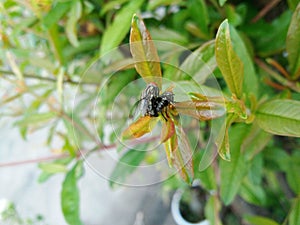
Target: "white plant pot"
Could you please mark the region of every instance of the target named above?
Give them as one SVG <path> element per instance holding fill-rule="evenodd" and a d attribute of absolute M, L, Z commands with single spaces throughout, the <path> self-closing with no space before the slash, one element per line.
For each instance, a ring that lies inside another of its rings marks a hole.
<path fill-rule="evenodd" d="M 177 224 L 178 225 L 210 225 L 209 221 L 208 220 L 204 220 L 197 222 L 190 222 L 185 219 L 182 215 L 180 211 L 180 201 L 182 197 L 183 193 L 183 191 L 181 190 L 177 190 L 173 196 L 171 204 L 171 211 L 173 218 Z"/>

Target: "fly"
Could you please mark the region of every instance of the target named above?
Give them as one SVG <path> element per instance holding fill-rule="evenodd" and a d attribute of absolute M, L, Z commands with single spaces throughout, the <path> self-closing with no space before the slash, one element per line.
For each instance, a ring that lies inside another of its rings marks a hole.
<path fill-rule="evenodd" d="M 153 83 L 149 83 L 145 89 L 142 93 L 140 101 L 140 110 L 143 116 L 158 117 L 159 113 L 163 116 L 166 121 L 167 119 L 166 120 L 167 113 L 166 115 L 165 109 L 169 106 L 174 104 L 174 94 L 171 92 L 167 91 L 159 95 L 159 89 L 157 85 Z"/>

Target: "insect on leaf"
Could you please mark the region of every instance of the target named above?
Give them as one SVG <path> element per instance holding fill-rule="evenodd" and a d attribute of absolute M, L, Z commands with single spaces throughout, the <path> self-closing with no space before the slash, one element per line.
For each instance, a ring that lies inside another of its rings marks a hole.
<path fill-rule="evenodd" d="M 142 19 L 135 14 L 132 19 L 132 22 L 130 36 L 130 48 L 133 59 L 135 63 L 135 67 L 137 71 L 141 76 L 147 83 L 153 82 L 157 84 L 160 90 L 161 88 L 161 78 L 162 74 L 161 73 L 160 60 L 155 46 L 150 34 L 145 25 Z"/>

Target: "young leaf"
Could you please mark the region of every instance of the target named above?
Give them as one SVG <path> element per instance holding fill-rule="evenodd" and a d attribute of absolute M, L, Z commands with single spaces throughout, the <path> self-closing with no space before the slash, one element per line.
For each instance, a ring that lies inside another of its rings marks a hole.
<path fill-rule="evenodd" d="M 250 126 L 243 124 L 239 124 L 231 127 L 229 131 L 230 147 L 231 157 L 231 161 L 229 162 L 223 160 L 220 162 L 221 180 L 221 198 L 226 205 L 231 203 L 238 192 L 239 188 L 246 173 L 247 172 L 248 164 L 245 159 L 243 154 L 241 152 L 240 148 L 243 142 L 244 138 L 248 132 Z"/>
<path fill-rule="evenodd" d="M 114 183 L 118 183 L 123 182 L 126 178 L 128 176 L 133 173 L 141 162 L 142 162 L 146 155 L 146 151 L 138 151 L 132 149 L 128 151 L 119 159 L 110 176 L 109 184 L 112 187 Z"/>
<path fill-rule="evenodd" d="M 182 128 L 180 126 L 175 134 L 164 143 L 166 153 L 167 157 L 170 167 L 175 167 L 184 181 L 190 184 L 193 180 L 194 175 L 194 171 L 192 157 L 193 152 L 192 151 L 187 138 Z"/>
<path fill-rule="evenodd" d="M 143 116 L 145 117 L 140 117 L 138 120 L 133 123 L 122 133 L 122 137 L 124 140 L 134 138 L 138 138 L 151 131 L 154 125 L 156 124 L 157 120 L 149 116 Z"/>
<path fill-rule="evenodd" d="M 117 13 L 114 18 L 114 20 L 110 26 L 105 30 L 101 43 L 100 56 L 102 56 L 106 53 L 119 45 L 127 34 L 130 27 L 130 23 L 132 15 L 138 10 L 144 1 L 145 0 L 138 0 L 134 1 L 130 1 L 123 7 Z"/>
<path fill-rule="evenodd" d="M 147 83 L 152 82 L 156 83 L 161 90 L 161 78 L 162 74 L 161 73 L 160 60 L 155 46 L 152 40 L 151 36 L 144 23 L 142 19 L 140 19 L 137 15 L 133 15 L 130 36 L 130 48 L 133 59 L 135 63 L 135 67 L 137 71 L 144 79 Z"/>
<path fill-rule="evenodd" d="M 288 59 L 291 73 L 293 78 L 298 79 L 296 78 L 300 76 L 300 2 L 293 14 L 291 22 L 288 30 L 286 42 L 286 48 L 288 55 Z"/>
<path fill-rule="evenodd" d="M 255 95 L 256 97 L 258 94 L 258 80 L 254 66 L 253 61 L 245 44 L 243 40 L 237 31 L 233 26 L 230 26 L 230 35 L 233 45 L 233 49 L 237 54 L 243 63 L 244 67 L 244 73 L 243 71 L 244 76 L 243 85 L 243 91 L 248 94 L 251 93 Z"/>
<path fill-rule="evenodd" d="M 265 103 L 261 105 L 256 113 L 256 119 L 260 127 L 264 130 L 272 134 L 288 136 L 300 137 L 300 102 L 293 100 L 273 100 Z"/>
<path fill-rule="evenodd" d="M 175 132 L 175 126 L 173 121 L 171 120 L 173 119 L 168 118 L 167 121 L 163 121 L 162 124 L 161 141 L 161 143 L 163 143 L 173 136 Z"/>
<path fill-rule="evenodd" d="M 219 27 L 216 38 L 216 45 L 215 49 L 216 59 L 219 69 L 220 69 L 228 87 L 232 93 L 236 95 L 239 99 L 242 95 L 242 91 L 244 72 L 244 66 L 242 61 L 233 49 L 233 48 L 230 36 L 230 26 L 227 20 L 224 20 Z"/>
<path fill-rule="evenodd" d="M 63 183 L 61 194 L 61 205 L 64 217 L 67 223 L 71 225 L 82 225 L 82 223 L 80 219 L 79 210 L 79 191 L 77 185 L 77 180 L 79 179 L 78 172 L 82 170 L 82 162 L 80 161 L 68 172 Z"/>

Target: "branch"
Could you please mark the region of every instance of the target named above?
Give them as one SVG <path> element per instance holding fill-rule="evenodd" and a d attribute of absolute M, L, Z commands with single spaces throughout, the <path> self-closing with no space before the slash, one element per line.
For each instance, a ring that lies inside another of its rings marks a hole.
<path fill-rule="evenodd" d="M 255 23 L 260 19 L 266 15 L 270 10 L 278 4 L 281 0 L 275 0 L 271 1 L 266 5 L 265 6 L 251 21 L 251 23 Z"/>
<path fill-rule="evenodd" d="M 47 77 L 43 77 L 32 74 L 27 73 L 23 73 L 24 77 L 29 79 L 33 79 L 45 81 L 54 83 L 58 81 L 54 78 Z M 75 81 L 68 79 L 66 79 L 62 82 L 65 83 L 66 83 L 74 85 L 92 85 L 96 86 L 100 84 L 98 83 L 82 81 L 78 82 L 79 81 Z M 4 70 L 0 69 L 0 76 L 7 75 L 11 76 L 15 76 L 15 75 L 12 71 Z"/>
<path fill-rule="evenodd" d="M 283 85 L 299 93 L 300 93 L 300 87 L 297 86 L 296 83 L 294 83 L 286 79 L 279 74 L 273 70 L 266 64 L 261 60 L 257 58 L 255 58 L 255 61 L 258 66 L 265 71 L 274 79 L 282 85 Z"/>
<path fill-rule="evenodd" d="M 62 153 L 62 154 L 43 157 L 32 159 L 23 160 L 11 162 L 4 163 L 0 163 L 0 168 L 3 167 L 9 167 L 23 165 L 27 164 L 38 163 L 48 161 L 70 157 L 70 154 L 68 153 Z M 158 139 L 159 137 L 160 136 L 156 136 L 154 137 L 146 138 L 132 141 L 130 144 L 137 145 L 137 144 L 150 142 Z M 95 152 L 107 150 L 115 148 L 118 145 L 116 144 L 112 144 L 110 145 L 104 145 L 100 148 L 92 152 Z M 79 158 L 91 152 L 91 150 L 81 150 L 77 151 L 77 158 Z"/>

